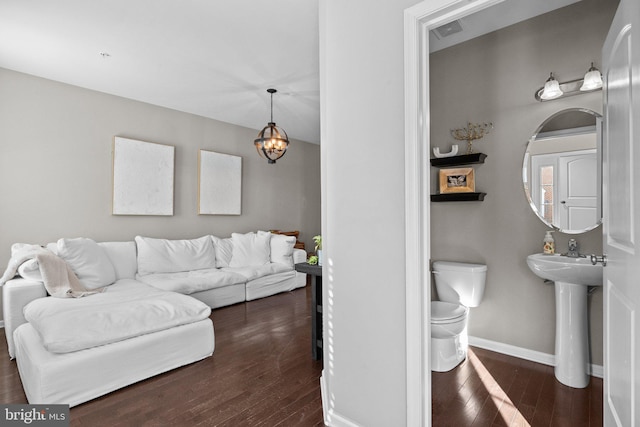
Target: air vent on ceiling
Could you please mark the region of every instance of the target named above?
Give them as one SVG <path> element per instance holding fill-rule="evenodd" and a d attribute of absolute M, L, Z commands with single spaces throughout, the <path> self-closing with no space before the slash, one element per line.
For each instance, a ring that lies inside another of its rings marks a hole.
<path fill-rule="evenodd" d="M 432 31 L 438 39 L 442 39 L 456 33 L 462 32 L 463 28 L 459 20 L 454 21 L 450 22 L 434 29 Z"/>

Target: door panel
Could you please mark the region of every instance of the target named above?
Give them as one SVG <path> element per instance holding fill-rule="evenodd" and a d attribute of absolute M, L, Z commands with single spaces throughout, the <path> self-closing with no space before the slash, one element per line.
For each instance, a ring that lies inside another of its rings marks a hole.
<path fill-rule="evenodd" d="M 640 306 L 640 251 L 638 245 L 640 234 L 640 168 L 640 153 L 638 137 L 640 126 L 640 32 L 640 2 L 636 0 L 621 0 L 619 7 L 603 48 L 604 100 L 603 165 L 603 242 L 608 261 L 604 274 L 604 426 L 640 426 L 638 410 L 640 406 L 640 350 L 638 343 L 640 324 L 637 311 Z"/>
<path fill-rule="evenodd" d="M 634 385 L 629 374 L 633 369 L 632 363 L 635 344 L 635 332 L 633 326 L 635 322 L 635 309 L 629 305 L 629 299 L 624 295 L 619 293 L 613 283 L 608 283 L 607 289 L 609 306 L 607 322 L 609 326 L 607 345 L 609 357 L 609 364 L 615 368 L 610 369 L 606 392 L 609 396 L 608 403 L 620 426 L 632 426 L 633 415 Z"/>
<path fill-rule="evenodd" d="M 634 247 L 633 226 L 632 222 L 633 214 L 632 196 L 634 184 L 632 179 L 633 161 L 632 152 L 631 117 L 632 109 L 627 107 L 631 105 L 631 90 L 630 71 L 631 61 L 629 48 L 631 33 L 631 26 L 625 26 L 617 38 L 612 51 L 610 68 L 606 71 L 605 78 L 607 85 L 606 127 L 605 134 L 608 140 L 612 142 L 608 146 L 610 161 L 615 162 L 610 169 L 609 177 L 611 209 L 609 211 L 609 242 L 633 254 Z"/>

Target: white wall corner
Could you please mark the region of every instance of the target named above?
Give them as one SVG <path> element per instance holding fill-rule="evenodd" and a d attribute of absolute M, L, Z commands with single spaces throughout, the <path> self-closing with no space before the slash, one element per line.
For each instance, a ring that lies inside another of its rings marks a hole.
<path fill-rule="evenodd" d="M 4 328 L 4 321 L 2 320 L 0 320 L 0 328 Z"/>

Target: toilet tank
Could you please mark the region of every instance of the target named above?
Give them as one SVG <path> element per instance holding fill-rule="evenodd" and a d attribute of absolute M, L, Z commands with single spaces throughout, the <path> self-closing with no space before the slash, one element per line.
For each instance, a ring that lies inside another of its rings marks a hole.
<path fill-rule="evenodd" d="M 444 261 L 435 261 L 432 266 L 438 298 L 441 301 L 456 303 L 469 307 L 477 307 L 480 303 L 483 297 L 485 287 L 487 266 L 482 264 L 475 264 Z"/>

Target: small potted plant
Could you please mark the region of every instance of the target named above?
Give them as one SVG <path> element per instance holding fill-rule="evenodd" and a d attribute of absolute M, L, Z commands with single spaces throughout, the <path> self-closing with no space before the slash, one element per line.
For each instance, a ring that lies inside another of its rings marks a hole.
<path fill-rule="evenodd" d="M 320 267 L 322 264 L 322 237 L 321 235 L 317 235 L 313 237 L 313 240 L 315 244 L 315 248 L 317 259 L 317 263 Z"/>

